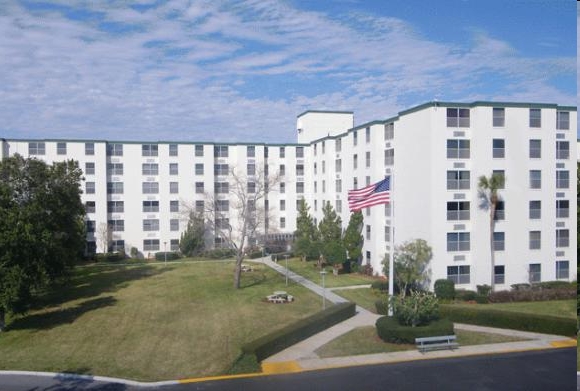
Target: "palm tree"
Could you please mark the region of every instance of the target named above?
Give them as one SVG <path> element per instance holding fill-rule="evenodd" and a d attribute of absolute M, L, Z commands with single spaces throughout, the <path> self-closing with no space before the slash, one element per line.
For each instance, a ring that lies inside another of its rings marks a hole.
<path fill-rule="evenodd" d="M 505 183 L 505 176 L 497 174 L 492 174 L 489 178 L 485 176 L 479 177 L 478 188 L 478 196 L 480 200 L 480 208 L 484 210 L 489 210 L 490 214 L 490 234 L 489 238 L 491 258 L 491 290 L 493 293 L 495 286 L 495 265 L 494 242 L 495 214 L 500 198 L 498 190 L 503 188 Z"/>

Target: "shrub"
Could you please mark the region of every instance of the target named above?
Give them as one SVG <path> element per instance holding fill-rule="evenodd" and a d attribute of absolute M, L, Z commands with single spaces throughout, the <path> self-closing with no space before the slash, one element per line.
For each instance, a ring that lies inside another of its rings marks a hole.
<path fill-rule="evenodd" d="M 373 268 L 370 264 L 366 264 L 360 267 L 359 268 L 359 272 L 364 275 L 371 276 L 375 275 L 374 274 Z"/>
<path fill-rule="evenodd" d="M 179 254 L 176 252 L 159 252 L 155 253 L 155 259 L 158 261 L 165 261 L 165 259 L 169 260 L 167 261 L 175 260 L 179 259 Z"/>
<path fill-rule="evenodd" d="M 122 253 L 118 252 L 99 253 L 95 254 L 95 261 L 98 262 L 116 262 L 122 259 L 124 259 L 124 250 Z"/>
<path fill-rule="evenodd" d="M 459 289 L 455 291 L 455 297 L 457 300 L 466 301 L 473 301 L 476 299 L 477 295 L 476 291 Z"/>
<path fill-rule="evenodd" d="M 512 290 L 517 291 L 523 290 L 527 290 L 531 289 L 531 285 L 527 283 L 517 283 L 519 284 L 515 284 L 511 285 Z"/>
<path fill-rule="evenodd" d="M 533 288 L 536 289 L 576 289 L 577 286 L 576 281 L 571 282 L 565 281 L 558 280 L 554 281 L 547 281 L 534 284 Z"/>
<path fill-rule="evenodd" d="M 498 291 L 490 293 L 488 297 L 489 301 L 493 303 L 513 302 L 534 301 L 561 300 L 573 299 L 577 297 L 576 289 L 568 287 L 564 289 L 545 289 L 541 290 L 533 289 L 526 289 L 522 290 L 520 289 L 512 291 Z"/>
<path fill-rule="evenodd" d="M 400 325 L 395 318 L 385 316 L 378 319 L 375 324 L 379 337 L 386 342 L 402 344 L 403 343 L 415 344 L 415 338 L 448 335 L 454 334 L 453 323 L 447 319 L 441 319 L 433 321 L 428 325 L 415 327 Z"/>
<path fill-rule="evenodd" d="M 389 306 L 389 302 L 388 297 L 385 296 L 379 300 L 375 301 L 375 307 L 377 314 L 384 315 L 388 315 Z"/>
<path fill-rule="evenodd" d="M 388 292 L 389 288 L 389 284 L 388 281 L 378 280 L 371 283 L 371 289 L 378 290 L 382 292 Z"/>
<path fill-rule="evenodd" d="M 452 305 L 441 305 L 440 312 L 441 316 L 449 319 L 454 322 L 501 328 L 512 329 L 534 332 L 558 335 L 573 336 L 576 331 L 576 319 L 524 313 L 520 313 L 490 308 L 482 308 L 477 306 L 469 307 L 460 307 Z"/>
<path fill-rule="evenodd" d="M 294 254 L 291 252 L 279 252 L 281 253 L 276 253 L 270 254 L 271 260 L 281 262 L 279 261 L 285 260 L 285 257 L 287 254 L 289 259 L 294 257 Z"/>
<path fill-rule="evenodd" d="M 432 293 L 424 292 L 412 291 L 410 295 L 404 296 L 395 296 L 391 299 L 394 310 L 394 314 L 401 325 L 416 326 L 427 325 L 433 320 L 437 319 L 439 315 L 438 308 L 438 300 Z"/>
<path fill-rule="evenodd" d="M 255 356 L 258 362 L 266 358 L 317 333 L 349 318 L 355 315 L 356 304 L 349 302 L 345 303 L 339 303 L 306 318 L 257 339 L 242 346 L 242 353 Z"/>
<path fill-rule="evenodd" d="M 215 249 L 211 249 L 204 252 L 203 255 L 204 257 L 212 259 L 222 259 L 234 257 L 236 253 L 234 249 L 221 248 L 217 248 Z"/>
<path fill-rule="evenodd" d="M 479 294 L 475 297 L 475 302 L 479 304 L 488 304 L 489 302 L 489 298 L 487 295 L 483 295 Z"/>
<path fill-rule="evenodd" d="M 491 286 L 486 284 L 482 285 L 478 285 L 476 286 L 477 290 L 477 294 L 481 296 L 488 296 L 491 291 Z M 477 298 L 476 299 L 477 301 Z"/>
<path fill-rule="evenodd" d="M 133 258 L 137 258 L 139 255 L 138 249 L 136 247 L 132 247 L 130 251 L 130 256 Z"/>
<path fill-rule="evenodd" d="M 455 284 L 453 281 L 446 279 L 437 279 L 434 284 L 434 290 L 435 294 L 438 299 L 447 300 L 451 300 L 455 298 Z"/>

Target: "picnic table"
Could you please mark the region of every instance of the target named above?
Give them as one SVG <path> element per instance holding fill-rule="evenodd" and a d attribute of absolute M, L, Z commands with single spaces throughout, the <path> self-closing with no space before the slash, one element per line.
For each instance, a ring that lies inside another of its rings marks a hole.
<path fill-rule="evenodd" d="M 294 297 L 290 295 L 285 291 L 276 291 L 271 295 L 267 296 L 267 299 L 269 302 L 279 304 L 292 302 L 294 299 Z"/>

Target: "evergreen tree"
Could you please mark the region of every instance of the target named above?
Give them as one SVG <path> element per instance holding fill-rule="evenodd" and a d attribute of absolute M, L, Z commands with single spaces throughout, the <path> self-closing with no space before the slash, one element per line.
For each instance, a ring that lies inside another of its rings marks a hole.
<path fill-rule="evenodd" d="M 346 250 L 342 241 L 342 224 L 341 219 L 337 214 L 331 204 L 328 202 L 323 205 L 323 217 L 318 227 L 320 234 L 321 248 L 325 261 L 334 265 L 344 263 L 346 259 Z"/>
<path fill-rule="evenodd" d="M 361 211 L 357 211 L 350 215 L 349 223 L 345 231 L 343 238 L 343 244 L 348 254 L 348 258 L 343 267 L 348 271 L 350 271 L 350 262 L 356 262 L 361 258 L 364 239 L 361 234 L 363 227 L 363 216 Z"/>
<path fill-rule="evenodd" d="M 305 201 L 301 200 L 298 207 L 297 228 L 295 232 L 295 240 L 293 248 L 294 252 L 305 260 L 317 259 L 319 255 L 319 233 L 315 225 L 312 217 L 309 213 L 309 207 Z"/>
<path fill-rule="evenodd" d="M 203 215 L 192 211 L 190 214 L 188 225 L 185 231 L 181 235 L 179 245 L 181 253 L 186 256 L 195 256 L 200 254 L 204 250 L 205 242 L 205 228 Z"/>

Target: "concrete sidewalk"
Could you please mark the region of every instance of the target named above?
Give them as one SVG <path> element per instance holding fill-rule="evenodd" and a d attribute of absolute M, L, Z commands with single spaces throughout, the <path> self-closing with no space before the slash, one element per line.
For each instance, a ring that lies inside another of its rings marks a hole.
<path fill-rule="evenodd" d="M 295 372 L 328 368 L 419 360 L 502 353 L 576 346 L 576 340 L 565 337 L 535 333 L 462 324 L 455 324 L 455 329 L 498 334 L 527 339 L 523 341 L 483 345 L 464 346 L 453 350 L 443 350 L 421 353 L 416 350 L 388 353 L 327 358 L 320 358 L 315 352 L 318 348 L 356 328 L 367 326 L 374 326 L 377 319 L 381 316 L 373 313 L 357 305 L 357 314 L 353 317 L 292 346 L 264 360 L 262 364 L 264 372 L 269 373 Z M 347 300 L 337 295 L 327 288 L 323 290 L 322 287 L 291 271 L 288 271 L 288 278 L 302 285 L 321 296 L 325 295 L 326 299 L 333 303 L 347 302 Z M 286 276 L 286 268 L 272 261 L 268 257 L 255 260 L 268 266 Z"/>

